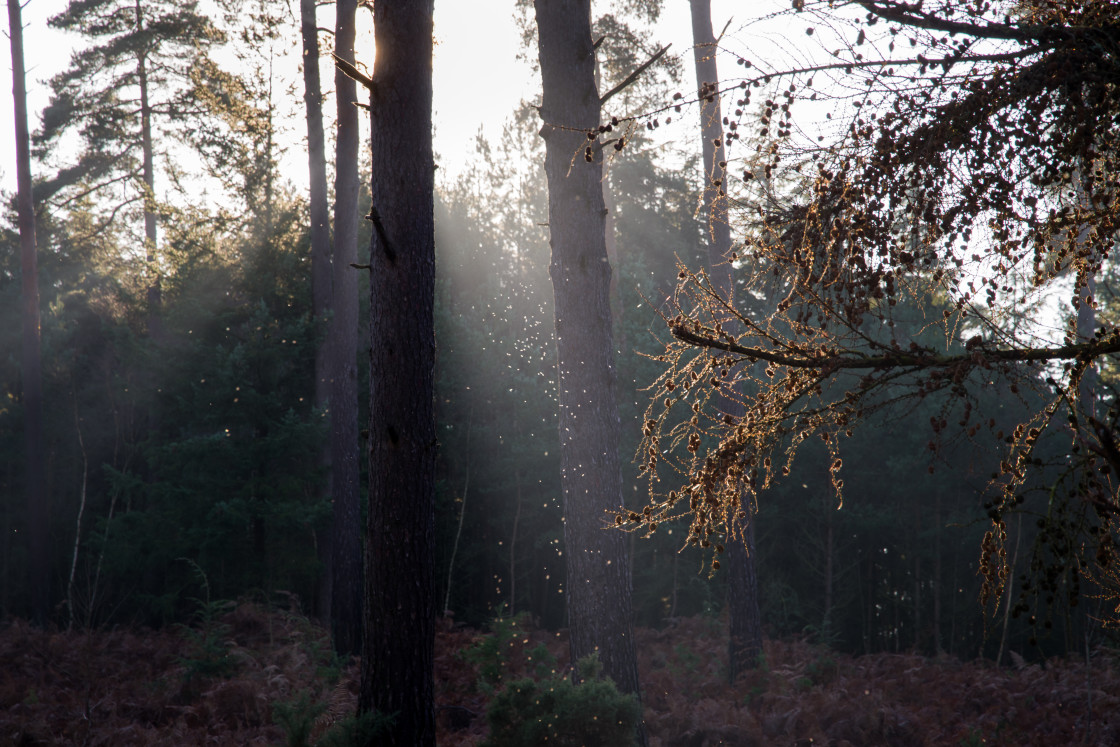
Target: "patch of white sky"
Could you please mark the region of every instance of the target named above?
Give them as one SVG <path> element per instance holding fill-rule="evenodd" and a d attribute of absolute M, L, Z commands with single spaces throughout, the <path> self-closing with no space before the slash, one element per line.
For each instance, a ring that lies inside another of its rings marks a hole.
<path fill-rule="evenodd" d="M 435 49 L 433 67 L 435 150 L 445 178 L 461 172 L 473 156 L 478 132 L 493 141 L 502 136 L 503 126 L 522 99 L 539 102 L 539 76 L 529 61 L 535 58 L 535 49 L 523 49 L 513 0 L 473 0 L 469 2 L 435 0 Z M 66 7 L 66 0 L 29 0 L 23 12 L 29 114 L 33 131 L 49 98 L 49 79 L 66 68 L 71 54 L 83 43 L 79 37 L 49 28 L 47 21 Z M 306 184 L 306 160 L 299 145 L 303 140 L 303 109 L 297 67 L 301 47 L 295 37 L 286 45 L 282 39 L 275 48 L 289 59 L 276 67 L 277 76 L 286 82 L 276 90 L 291 93 L 293 100 L 279 110 L 289 118 L 285 126 L 289 141 L 282 162 L 284 173 L 299 189 Z M 686 93 L 694 87 L 689 0 L 666 0 L 653 37 L 683 59 L 686 67 L 681 89 Z M 15 188 L 13 117 L 11 96 L 0 96 L 0 141 L 8 146 L 0 149 L 0 189 L 11 193 Z M 724 0 L 713 0 L 713 19 L 718 31 L 733 16 L 759 13 L 759 6 Z M 371 62 L 375 50 L 367 11 L 359 11 L 360 29 L 356 53 L 359 61 Z M 666 134 L 671 137 L 693 138 L 694 109 L 680 117 L 684 127 Z M 333 14 L 330 5 L 319 8 L 319 27 L 333 28 Z M 4 90 L 11 91 L 11 65 L 2 66 Z M 735 74 L 734 56 L 720 60 L 728 74 Z M 330 66 L 323 62 L 325 93 L 330 93 Z M 325 33 L 320 40 L 324 55 L 328 55 L 332 39 Z M 287 12 L 299 13 L 294 1 L 287 6 Z M 608 3 L 598 2 L 596 12 L 609 7 Z M 298 25 L 292 22 L 290 33 L 298 35 Z M 324 111 L 329 118 L 331 108 L 328 100 Z M 230 61 L 231 56 L 218 54 L 219 59 Z"/>
<path fill-rule="evenodd" d="M 435 147 L 443 183 L 462 173 L 475 155 L 475 139 L 480 133 L 492 142 L 502 137 L 503 127 L 523 99 L 539 103 L 539 75 L 534 70 L 535 48 L 524 49 L 513 0 L 436 0 L 433 74 Z M 711 0 L 714 33 L 721 34 L 719 65 L 724 88 L 732 88 L 741 77 L 783 69 L 805 68 L 838 60 L 832 53 L 854 56 L 855 27 L 842 20 L 830 22 L 820 16 L 788 13 L 789 2 L 769 1 Z M 66 68 L 71 54 L 82 42 L 81 38 L 48 28 L 47 20 L 67 6 L 66 0 L 30 0 L 24 8 L 25 65 L 32 130 L 49 99 L 48 79 Z M 286 29 L 293 37 L 277 41 L 276 91 L 282 98 L 277 108 L 284 137 L 280 166 L 284 175 L 298 191 L 307 189 L 307 162 L 303 147 L 305 132 L 297 18 L 292 17 Z M 822 93 L 821 101 L 799 100 L 796 127 L 803 142 L 811 143 L 823 132 L 827 143 L 842 134 L 857 111 L 852 104 L 866 94 L 841 74 L 828 72 L 815 75 L 814 88 Z M 689 0 L 666 0 L 652 37 L 684 62 L 680 90 L 686 101 L 694 98 L 695 82 Z M 0 97 L 0 190 L 15 192 L 13 117 L 11 96 Z M 657 128 L 652 137 L 688 149 L 698 149 L 698 110 L 692 104 L 673 116 L 673 125 Z M 375 52 L 369 12 L 359 10 L 359 36 L 355 51 L 359 62 L 371 63 Z M 329 59 L 332 37 L 324 33 L 320 40 L 328 133 L 333 106 L 330 99 L 333 77 Z M 745 136 L 729 153 L 732 175 L 739 175 L 754 149 Z M 868 38 L 864 54 L 886 56 L 886 37 Z M 319 27 L 333 28 L 333 8 L 319 7 Z M 734 118 L 735 91 L 723 98 L 724 115 Z M 749 134 L 755 113 L 749 106 L 740 119 Z M 10 64 L 1 65 L 6 90 L 11 91 Z M 752 107 L 771 94 L 764 89 L 755 89 Z M 294 0 L 278 11 L 290 15 L 299 13 Z M 227 52 L 216 55 L 223 64 L 235 64 L 235 57 Z M 595 2 L 593 12 L 609 10 L 609 2 Z M 751 69 L 740 65 L 739 60 L 751 60 Z M 610 112 L 624 117 L 641 112 Z M 67 154 L 56 154 L 61 163 Z"/>

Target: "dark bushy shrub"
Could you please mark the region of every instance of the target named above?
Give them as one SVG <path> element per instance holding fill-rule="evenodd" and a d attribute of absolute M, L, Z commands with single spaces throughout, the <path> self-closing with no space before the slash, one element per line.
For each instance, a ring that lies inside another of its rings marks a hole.
<path fill-rule="evenodd" d="M 619 693 L 613 681 L 601 677 L 601 666 L 596 657 L 587 657 L 579 662 L 580 683 L 576 684 L 568 677 L 551 677 L 539 680 L 528 678 L 511 681 L 491 702 L 487 715 L 491 731 L 487 747 L 538 747 L 543 744 L 559 747 L 616 747 L 633 743 L 641 713 L 640 705 L 636 696 Z"/>

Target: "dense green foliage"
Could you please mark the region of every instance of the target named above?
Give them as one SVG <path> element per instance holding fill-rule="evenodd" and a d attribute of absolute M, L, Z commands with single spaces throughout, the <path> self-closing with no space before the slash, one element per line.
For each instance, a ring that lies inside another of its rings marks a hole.
<path fill-rule="evenodd" d="M 491 732 L 486 744 L 492 747 L 530 747 L 547 743 L 569 747 L 604 747 L 627 744 L 633 740 L 641 712 L 636 696 L 620 694 L 612 681 L 600 677 L 601 666 L 593 656 L 579 662 L 577 682 L 566 676 L 555 676 L 542 679 L 526 678 L 510 682 L 491 702 L 487 715 Z"/>

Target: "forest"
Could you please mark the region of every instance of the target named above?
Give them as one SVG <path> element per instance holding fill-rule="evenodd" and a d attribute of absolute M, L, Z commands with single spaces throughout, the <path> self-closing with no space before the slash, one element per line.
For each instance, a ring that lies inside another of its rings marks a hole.
<path fill-rule="evenodd" d="M 29 111 L 24 52 L 37 32 L 8 0 L 18 188 L 6 192 L 0 259 L 0 744 L 768 745 L 1115 744 L 1120 738 L 1120 445 L 1120 308 L 1114 252 L 1120 225 L 1120 8 L 1114 0 L 816 0 L 725 6 L 690 0 L 691 44 L 684 50 L 659 38 L 662 0 L 509 0 L 537 86 L 449 169 L 433 145 L 433 48 L 443 33 L 434 1 L 69 0 L 46 22 L 75 43 L 42 111 Z"/>

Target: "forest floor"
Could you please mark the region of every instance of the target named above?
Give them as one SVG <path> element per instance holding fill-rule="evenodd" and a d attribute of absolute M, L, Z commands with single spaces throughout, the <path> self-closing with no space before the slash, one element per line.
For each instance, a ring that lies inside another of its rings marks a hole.
<path fill-rule="evenodd" d="M 896 653 L 851 657 L 799 640 L 767 641 L 763 665 L 732 687 L 725 682 L 726 626 L 709 617 L 685 618 L 662 630 L 639 629 L 636 633 L 650 747 L 725 745 L 832 745 L 839 747 L 882 745 L 1120 745 L 1120 654 L 1099 650 L 1091 662 L 1058 660 L 998 668 L 988 663 Z M 245 604 L 214 606 L 191 628 L 97 630 L 90 632 L 43 631 L 13 620 L 0 627 L 0 745 L 186 745 L 319 744 L 353 712 L 357 698 L 357 665 L 332 659 L 325 632 L 301 615 Z M 501 625 L 488 635 L 445 622 L 440 624 L 436 652 L 436 694 L 439 745 L 474 745 L 486 738 L 488 693 L 511 679 L 539 671 L 543 661 L 563 671 L 567 657 L 566 634 L 533 629 L 522 622 Z"/>

